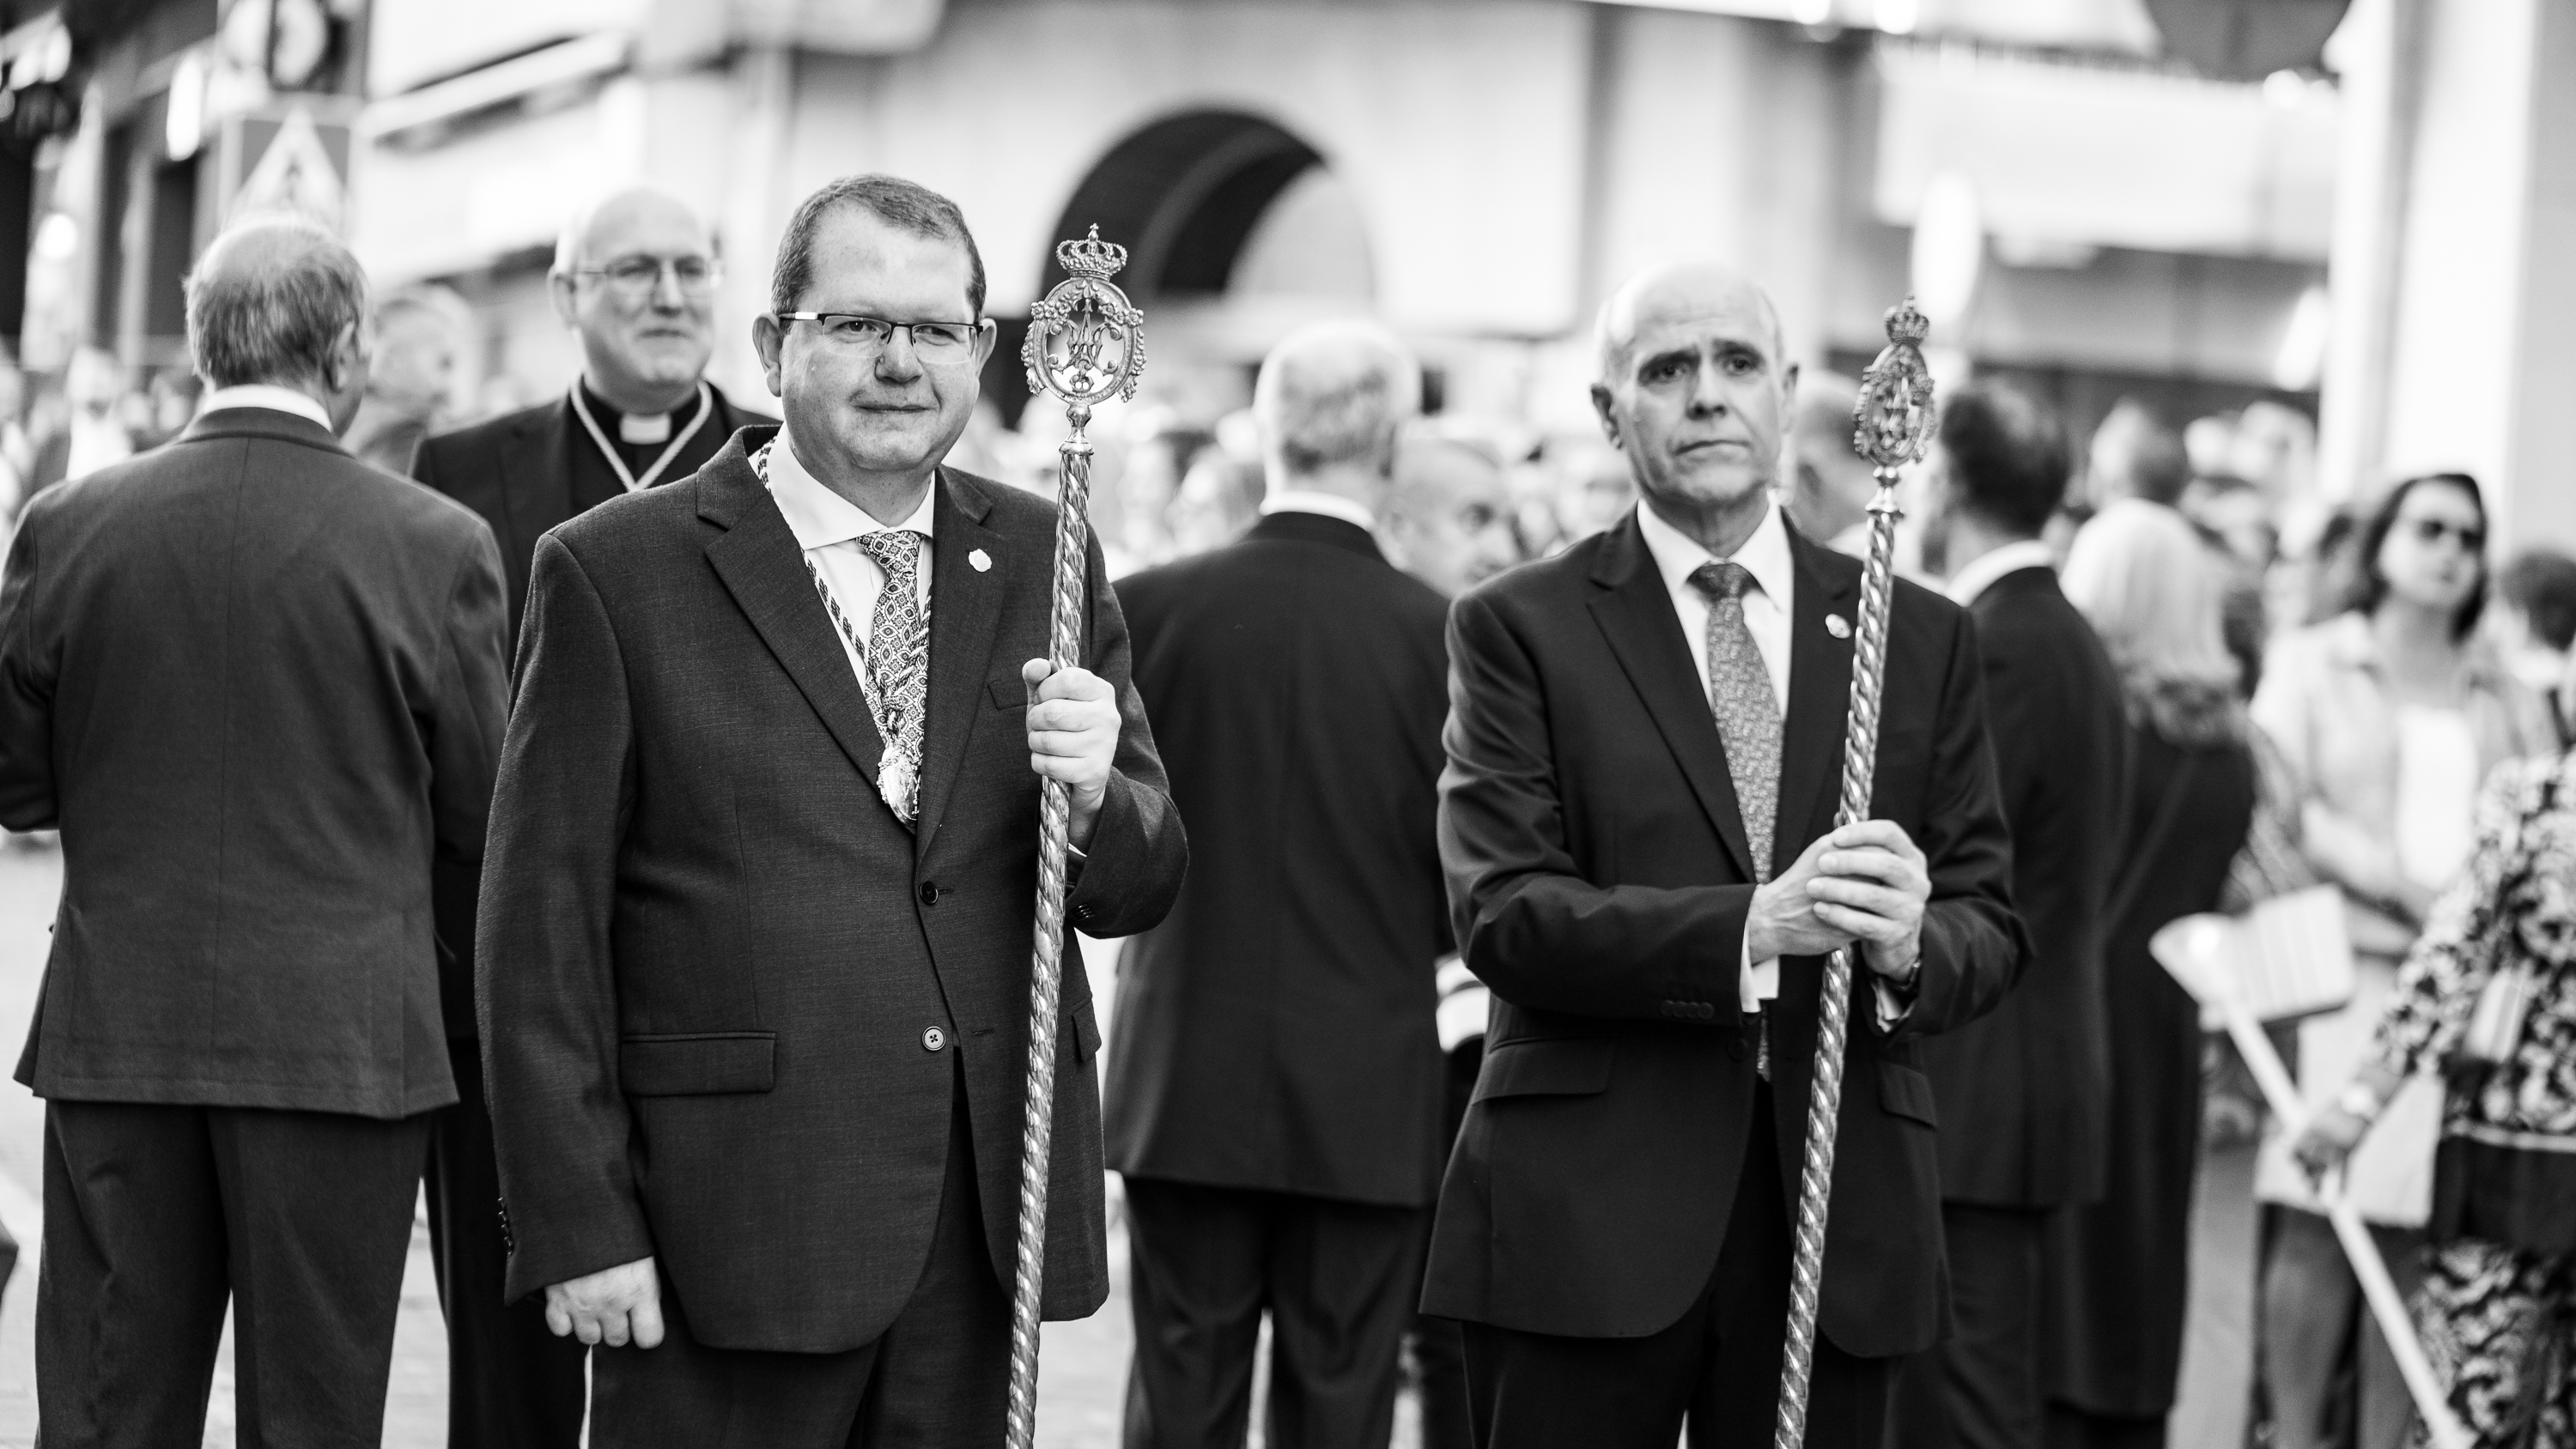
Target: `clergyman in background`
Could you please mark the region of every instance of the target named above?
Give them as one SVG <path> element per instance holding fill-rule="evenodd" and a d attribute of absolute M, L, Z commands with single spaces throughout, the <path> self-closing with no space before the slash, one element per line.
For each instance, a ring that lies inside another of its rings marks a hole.
<path fill-rule="evenodd" d="M 1259 522 L 1235 545 L 1124 579 L 1118 589 L 1135 637 L 1135 677 L 1192 834 L 1192 868 L 1170 917 L 1126 948 L 1105 1086 L 1108 1162 L 1126 1181 L 1136 1346 L 1123 1433 L 1128 1449 L 1208 1449 L 1243 1443 L 1263 1310 L 1273 1325 L 1267 1442 L 1279 1449 L 1362 1449 L 1387 1443 L 1442 1158 L 1442 1064 L 1434 1022 L 1436 960 L 1450 948 L 1433 826 L 1446 694 L 1442 596 L 1389 564 L 1373 534 L 1387 505 L 1400 431 L 1419 406 L 1419 364 L 1374 324 L 1329 323 L 1293 334 L 1266 359 L 1254 392 L 1269 485 Z"/>
<path fill-rule="evenodd" d="M 411 464 L 414 476 L 481 514 L 500 544 L 506 573 L 511 641 L 515 652 L 534 554 L 542 534 L 603 501 L 694 474 L 743 426 L 766 419 L 735 406 L 703 375 L 713 344 L 713 296 L 720 274 L 711 228 L 682 201 L 656 188 L 636 187 L 609 195 L 571 219 L 560 237 L 548 287 L 558 315 L 579 340 L 582 374 L 565 396 L 421 444 Z M 453 1449 L 572 1449 L 581 1433 L 584 1393 L 581 1345 L 547 1332 L 540 1302 L 503 1307 L 506 1250 L 495 1207 L 500 1191 L 478 1047 L 473 951 L 478 871 L 441 874 L 438 904 L 444 1014 L 461 1099 L 437 1125 L 427 1173 L 431 1236 L 448 1330 L 450 1443 Z"/>
<path fill-rule="evenodd" d="M 2039 1449 L 2044 1424 L 2039 1369 L 2043 1227 L 2054 1208 L 2101 1197 L 2106 1171 L 2110 1069 L 2102 973 L 2103 911 L 2121 840 L 2128 732 L 2118 677 L 2093 628 L 2064 597 L 2042 533 L 2062 502 L 2072 466 L 2063 427 L 2044 405 L 2004 383 L 1976 383 L 1944 400 L 1924 487 L 1924 556 L 1976 624 L 1999 790 L 2014 840 L 2012 895 L 2032 940 L 2028 971 L 1990 1015 L 1924 1042 L 1920 1055 L 1938 1106 L 1943 1229 L 1950 1269 L 1955 1327 L 1946 1342 L 1910 1360 L 1900 1382 L 1899 1449 Z"/>
<path fill-rule="evenodd" d="M 367 376 L 365 276 L 340 242 L 300 223 L 265 223 L 218 236 L 186 284 L 186 317 L 195 366 L 215 391 L 177 443 L 40 494 L 20 523 L 0 601 L 0 825 L 62 830 L 65 897 L 21 1079 L 47 1100 L 45 1211 L 35 1351 L 44 1443 L 63 1446 L 200 1443 L 228 1300 L 234 1313 L 240 1439 L 246 1444 L 372 1444 L 380 1439 L 401 1283 L 432 1112 L 456 1100 L 441 1036 L 431 909 L 433 856 L 469 871 L 480 852 L 507 700 L 500 562 L 489 532 L 468 510 L 355 461 L 339 444 Z"/>

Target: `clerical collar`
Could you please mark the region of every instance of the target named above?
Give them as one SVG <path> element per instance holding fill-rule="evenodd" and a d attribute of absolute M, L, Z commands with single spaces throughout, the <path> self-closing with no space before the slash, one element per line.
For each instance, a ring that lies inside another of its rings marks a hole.
<path fill-rule="evenodd" d="M 701 380 L 687 422 L 673 434 L 673 415 L 623 415 L 589 388 L 586 379 L 577 380 L 570 396 L 571 406 L 595 445 L 628 492 L 641 491 L 655 483 L 712 415 L 712 394 L 707 384 Z M 631 470 L 620 448 L 611 444 L 601 418 L 603 414 L 616 429 L 623 444 L 648 447 L 668 440 L 661 453 L 640 477 Z"/>

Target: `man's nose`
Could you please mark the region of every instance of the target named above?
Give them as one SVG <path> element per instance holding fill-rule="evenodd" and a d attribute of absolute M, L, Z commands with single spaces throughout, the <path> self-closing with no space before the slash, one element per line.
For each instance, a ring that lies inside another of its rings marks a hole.
<path fill-rule="evenodd" d="M 902 382 L 917 378 L 922 372 L 908 329 L 899 328 L 892 332 L 878 351 L 875 372 L 880 380 Z"/>
<path fill-rule="evenodd" d="M 688 300 L 681 285 L 677 265 L 665 263 L 657 271 L 650 299 L 655 311 L 674 312 L 685 310 Z"/>
<path fill-rule="evenodd" d="M 1717 368 L 1703 365 L 1694 370 L 1689 402 L 1694 415 L 1712 415 L 1725 413 L 1728 404 Z"/>

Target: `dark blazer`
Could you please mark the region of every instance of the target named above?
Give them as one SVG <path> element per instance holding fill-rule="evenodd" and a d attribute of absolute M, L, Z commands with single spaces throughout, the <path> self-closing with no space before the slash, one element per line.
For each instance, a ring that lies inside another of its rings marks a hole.
<path fill-rule="evenodd" d="M 566 394 L 523 410 L 424 440 L 411 457 L 413 477 L 474 510 L 488 524 L 500 546 L 506 573 L 510 642 L 515 651 L 524 616 L 531 565 L 540 536 L 576 514 L 572 450 L 591 447 Z M 443 1010 L 449 1037 L 469 1040 L 476 1033 L 472 959 L 478 871 L 441 869 L 436 884 Z M 777 421 L 737 406 L 709 383 L 713 415 L 663 473 L 663 483 L 685 478 L 712 459 L 741 427 Z"/>
<path fill-rule="evenodd" d="M 2034 960 L 2023 980 L 1988 1016 L 1924 1043 L 1922 1055 L 1944 1123 L 1940 1159 L 1944 1199 L 1983 1205 L 2040 1208 L 2100 1198 L 2106 1161 L 2110 1070 L 2102 975 L 2103 913 L 2123 831 L 2129 734 L 2118 677 L 2093 629 L 2065 598 L 2051 569 L 2035 566 L 2003 576 L 1970 604 L 1984 665 L 1986 707 L 2003 806 L 2014 840 L 2013 898 L 2030 936 Z"/>
<path fill-rule="evenodd" d="M 1136 677 L 1192 836 L 1193 870 L 1172 915 L 1122 954 L 1106 1089 L 1109 1164 L 1124 1174 L 1408 1207 L 1432 1202 L 1445 1149 L 1433 966 L 1450 939 L 1434 827 L 1445 701 L 1444 600 L 1385 561 L 1367 530 L 1334 517 L 1283 512 L 1263 519 L 1236 545 L 1122 580 L 1117 588 L 1135 640 Z"/>
<path fill-rule="evenodd" d="M 507 698 L 500 560 L 488 530 L 465 508 L 352 459 L 323 427 L 280 411 L 232 408 L 203 417 L 170 446 L 39 494 L 24 514 L 0 589 L 0 824 L 61 829 L 66 881 L 38 1016 L 17 1077 L 48 1098 L 316 1110 L 394 1119 L 456 1101 L 441 1030 L 430 904 L 432 858 L 469 863 L 479 854 Z"/>
<path fill-rule="evenodd" d="M 1724 1236 L 1759 1079 L 1737 988 L 1753 875 L 1732 782 L 1687 641 L 1633 514 L 1617 528 L 1484 584 L 1454 605 L 1450 627 L 1452 683 L 1439 837 L 1465 960 L 1497 999 L 1484 1065 L 1442 1188 L 1423 1311 L 1548 1335 L 1634 1338 L 1667 1328 L 1705 1288 Z M 1987 1011 L 2019 975 L 2028 949 L 2008 896 L 2009 839 L 1997 800 L 1972 626 L 1948 600 L 1901 582 L 1894 597 L 1873 812 L 1901 824 L 1929 859 L 1933 884 L 1916 999 L 1893 1033 L 1881 1029 L 1865 969 L 1855 972 L 1820 1317 L 1823 1332 L 1846 1353 L 1877 1357 L 1922 1350 L 1944 1331 L 1947 1301 L 1932 1090 L 1920 1067 L 1920 1039 Z M 1796 580 L 1774 867 L 1786 868 L 1835 818 L 1853 643 L 1828 629 L 1829 614 L 1857 624 L 1861 565 L 1790 532 Z M 1770 1032 L 1782 1179 L 1795 1204 L 1821 992 L 1821 960 L 1785 959 Z"/>
<path fill-rule="evenodd" d="M 1046 652 L 1056 511 L 1043 500 L 949 469 L 937 481 L 927 730 L 917 835 L 893 819 L 874 789 L 881 741 L 792 533 L 744 455 L 775 431 L 750 428 L 690 479 L 605 503 L 541 539 L 494 811 L 477 942 L 483 1053 L 512 1246 L 508 1296 L 653 1254 L 702 1345 L 827 1353 L 875 1341 L 912 1294 L 938 1215 L 953 1096 L 963 1075 L 990 1253 L 1004 1285 L 1014 1269 L 1039 789 L 1029 765 L 1020 665 Z M 1093 549 L 1086 661 L 1117 687 L 1125 720 L 1115 778 L 1068 901 L 1074 924 L 1100 937 L 1131 934 L 1159 921 L 1179 888 L 1187 851 L 1129 670 L 1128 635 Z M 1094 1016 L 1078 950 L 1066 947 L 1044 1308 L 1050 1318 L 1087 1315 L 1107 1294 Z"/>

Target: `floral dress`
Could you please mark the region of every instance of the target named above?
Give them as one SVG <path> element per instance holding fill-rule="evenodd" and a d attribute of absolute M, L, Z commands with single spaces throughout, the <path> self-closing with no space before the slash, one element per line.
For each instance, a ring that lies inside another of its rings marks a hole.
<path fill-rule="evenodd" d="M 2378 1059 L 2397 1073 L 2443 1073 L 2449 1080 L 2434 1203 L 2432 1261 L 2415 1309 L 2429 1355 L 2448 1388 L 2451 1404 L 2483 1449 L 2576 1449 L 2576 753 L 2501 765 L 2480 795 L 2475 852 L 2461 880 L 2440 900 L 2401 972 L 2374 1042 Z M 2520 1025 L 2493 1060 L 2465 1061 L 2463 1049 L 2490 984 L 2511 973 L 2527 984 Z"/>

